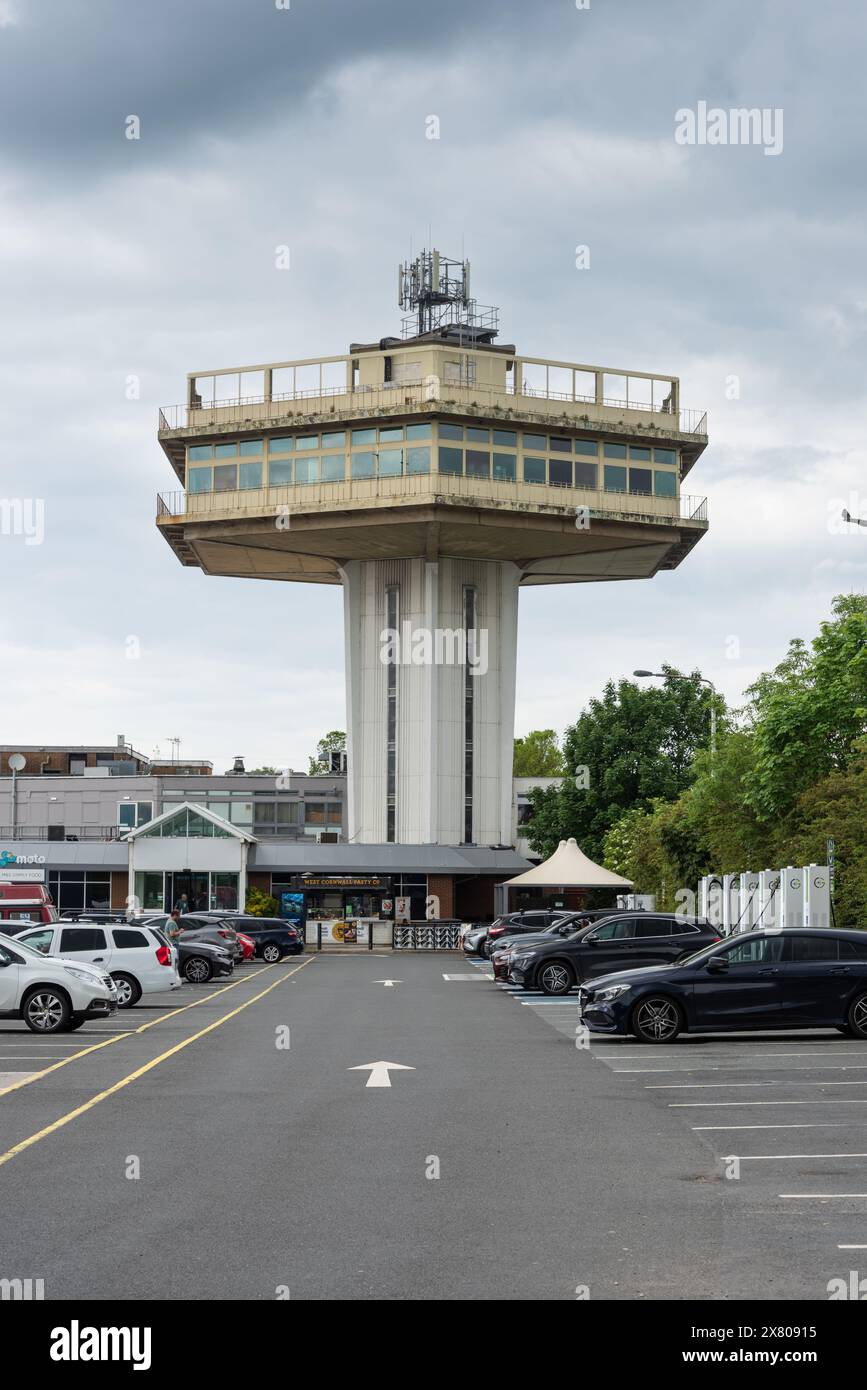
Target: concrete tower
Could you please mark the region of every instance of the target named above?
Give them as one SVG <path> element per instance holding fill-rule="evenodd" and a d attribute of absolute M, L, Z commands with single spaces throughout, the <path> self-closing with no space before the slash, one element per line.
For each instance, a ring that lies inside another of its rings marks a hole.
<path fill-rule="evenodd" d="M 160 495 L 156 522 L 182 563 L 218 575 L 344 585 L 348 742 L 348 835 L 357 842 L 504 845 L 510 841 L 518 593 L 520 586 L 644 578 L 677 566 L 707 529 L 705 501 L 681 493 L 681 483 L 707 444 L 705 415 L 680 408 L 679 380 L 673 376 L 527 357 L 497 342 L 497 313 L 469 297 L 469 264 L 452 262 L 432 251 L 400 269 L 400 304 L 410 311 L 401 336 L 351 345 L 348 355 L 199 372 L 189 375 L 186 403 L 160 412 L 159 439 L 184 490 Z"/>

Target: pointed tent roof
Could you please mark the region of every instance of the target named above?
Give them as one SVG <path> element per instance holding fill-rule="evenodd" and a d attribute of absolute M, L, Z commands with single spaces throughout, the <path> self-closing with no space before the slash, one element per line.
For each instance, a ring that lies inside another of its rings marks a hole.
<path fill-rule="evenodd" d="M 546 860 L 514 878 L 506 881 L 506 887 L 565 887 L 586 888 L 606 887 L 628 890 L 633 888 L 634 883 L 594 863 L 582 852 L 573 837 L 560 842 L 556 851 Z"/>

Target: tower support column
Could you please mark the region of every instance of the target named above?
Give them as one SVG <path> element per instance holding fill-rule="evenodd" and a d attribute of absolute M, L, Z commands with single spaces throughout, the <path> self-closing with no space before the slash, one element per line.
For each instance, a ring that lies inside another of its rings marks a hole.
<path fill-rule="evenodd" d="M 415 559 L 350 561 L 342 569 L 344 589 L 348 752 L 348 833 L 354 843 L 509 844 L 511 837 L 512 781 L 519 569 L 510 562 L 419 558 Z"/>

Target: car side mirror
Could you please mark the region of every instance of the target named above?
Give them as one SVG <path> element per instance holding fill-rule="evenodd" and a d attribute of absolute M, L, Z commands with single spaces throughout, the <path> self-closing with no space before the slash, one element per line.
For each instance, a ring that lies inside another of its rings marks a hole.
<path fill-rule="evenodd" d="M 597 945 L 598 938 L 594 936 L 589 936 L 585 938 L 585 944 L 593 946 Z"/>
<path fill-rule="evenodd" d="M 729 968 L 728 961 L 722 957 L 711 957 L 707 963 L 707 969 L 708 973 L 726 973 Z"/>

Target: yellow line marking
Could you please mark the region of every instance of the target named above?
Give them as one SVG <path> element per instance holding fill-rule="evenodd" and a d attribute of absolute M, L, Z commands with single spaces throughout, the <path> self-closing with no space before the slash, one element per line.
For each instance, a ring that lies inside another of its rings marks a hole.
<path fill-rule="evenodd" d="M 180 1007 L 174 1009 L 136 1028 L 118 1032 L 102 1041 L 78 1051 L 51 1066 L 26 1075 L 23 1079 L 0 1089 L 0 1097 L 34 1082 L 46 1076 L 64 1066 L 116 1041 L 146 1031 L 159 1023 L 178 1016 L 188 1010 L 209 1001 L 275 967 L 275 965 L 267 965 L 211 993 Z M 308 960 L 316 959 L 311 955 Z"/>
<path fill-rule="evenodd" d="M 21 1080 L 0 1089 L 0 1097 L 19 1089 L 65 1066 L 74 1061 L 129 1035 L 128 1033 L 118 1033 L 109 1038 L 81 1050 L 55 1063 L 51 1066 L 33 1073 L 29 1073 Z"/>
<path fill-rule="evenodd" d="M 106 1099 L 124 1088 L 166 1060 L 217 1028 L 265 996 L 315 959 L 312 955 L 300 965 L 279 978 L 236 1008 L 189 1037 L 184 1039 L 57 1120 L 14 1146 L 0 1156 L 0 1166 L 46 1137 L 62 1128 Z"/>

